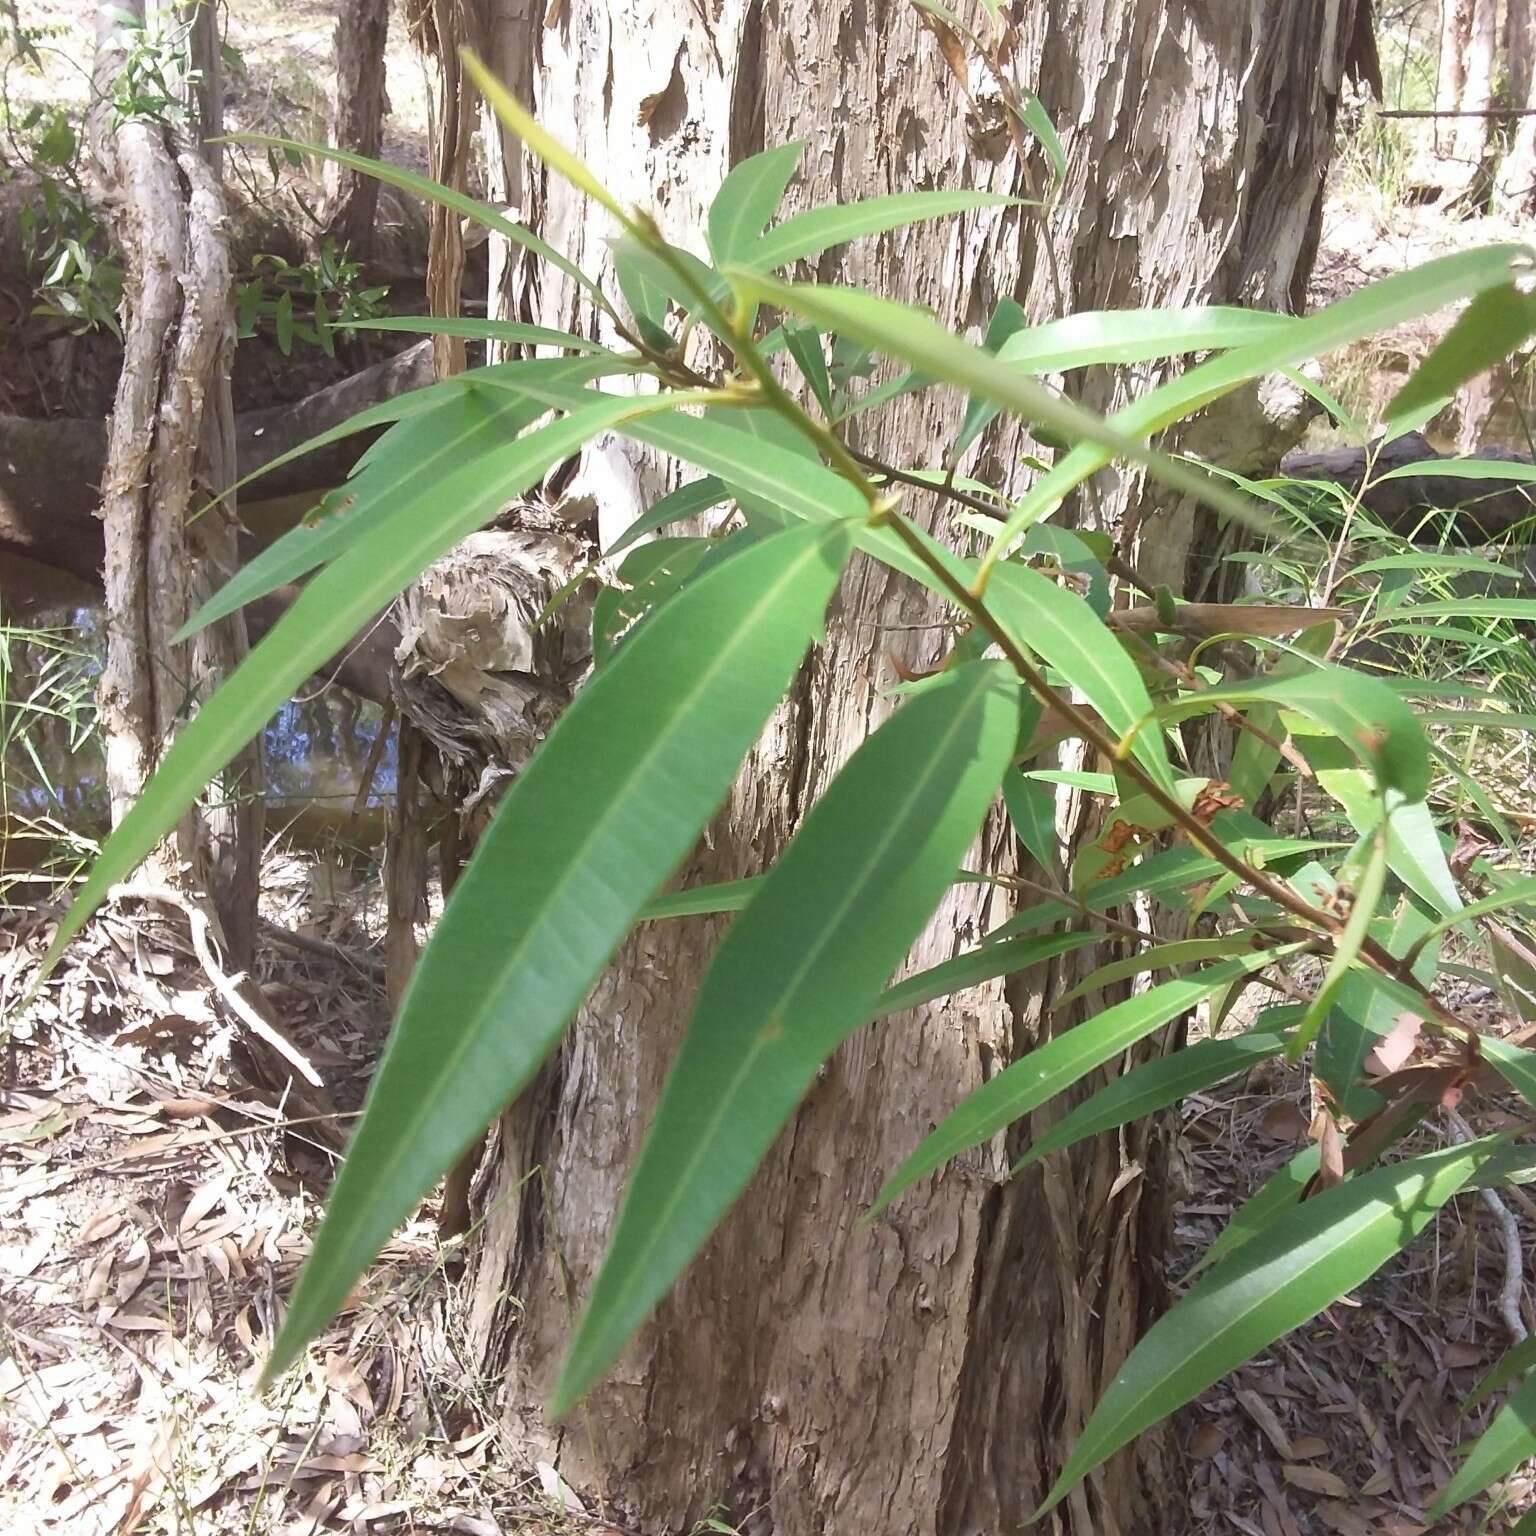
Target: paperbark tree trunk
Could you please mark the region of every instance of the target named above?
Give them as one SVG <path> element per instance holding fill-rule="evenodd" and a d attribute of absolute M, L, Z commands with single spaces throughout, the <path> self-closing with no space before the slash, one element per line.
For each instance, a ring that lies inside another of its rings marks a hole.
<path fill-rule="evenodd" d="M 1536 210 L 1536 4 L 1531 0 L 1509 0 L 1507 31 L 1508 91 L 1510 105 L 1528 113 L 1515 121 L 1510 146 L 1499 168 L 1498 196 L 1507 214 L 1515 217 Z"/>
<path fill-rule="evenodd" d="M 369 157 L 378 157 L 388 104 L 385 87 L 385 57 L 391 0 L 340 0 L 334 37 L 335 82 L 332 109 L 333 144 Z M 326 171 L 326 207 L 323 233 L 348 247 L 354 259 L 365 260 L 372 252 L 379 186 L 377 180 L 346 167 L 328 163 Z"/>
<path fill-rule="evenodd" d="M 153 4 L 101 6 L 91 122 L 93 148 L 125 267 L 124 357 L 109 430 L 102 486 L 106 652 L 100 692 L 106 768 L 115 821 L 134 803 L 175 731 L 246 652 L 245 620 L 237 615 L 176 646 L 171 636 L 237 565 L 235 520 L 229 503 L 203 508 L 236 479 L 234 419 L 228 380 L 234 345 L 232 278 L 224 203 L 209 137 L 219 131 L 218 35 L 212 3 Z M 206 895 L 218 917 L 233 967 L 248 968 L 253 946 L 262 805 L 258 745 L 237 756 L 214 790 L 155 857 L 155 876 Z M 169 45 L 186 100 L 175 113 L 140 115 L 126 68 L 140 25 Z"/>
<path fill-rule="evenodd" d="M 538 1412 L 589 1284 L 720 922 L 642 926 L 603 979 L 539 1082 L 505 1119 L 479 1195 L 488 1219 L 473 1259 L 474 1343 L 503 1386 L 506 1415 L 579 1488 L 605 1496 L 645 1530 L 684 1530 L 717 1504 L 745 1531 L 951 1533 L 1021 1529 L 1093 1405 L 1164 1296 L 1162 1262 L 1175 1186 L 1165 1132 L 1154 1125 L 1088 1145 L 1011 1184 L 1002 1177 L 1033 1129 L 1026 1123 L 913 1192 L 873 1226 L 857 1220 L 883 1179 L 961 1096 L 1078 1015 L 1048 1008 L 1075 973 L 1057 968 L 962 994 L 859 1033 L 835 1058 L 731 1217 L 618 1366 L 566 1426 L 544 1425 Z M 1038 318 L 1110 306 L 1238 302 L 1283 309 L 1300 303 L 1315 250 L 1323 175 L 1355 7 L 1351 0 L 1231 7 L 1144 0 L 1034 0 L 1018 5 L 1012 71 L 1042 97 L 1070 155 L 1065 182 L 1046 215 L 1009 208 L 923 226 L 820 258 L 815 273 L 930 306 L 946 323 L 977 328 L 1004 294 Z M 808 141 L 792 208 L 929 186 L 971 186 L 1037 196 L 1049 181 L 1039 146 L 1017 152 L 995 95 L 978 72 L 968 106 L 915 9 L 887 0 L 833 7 L 802 0 L 727 0 L 708 11 L 689 0 L 573 0 L 548 12 L 503 0 L 491 50 L 518 68 L 539 117 L 622 195 L 653 209 L 668 236 L 699 249 L 707 201 L 730 163 L 771 143 Z M 948 637 L 930 597 L 869 562 L 845 579 L 824 647 L 811 657 L 684 878 L 722 880 L 763 870 L 848 754 L 891 709 L 892 657 L 917 670 L 939 659 Z M 1189 509 L 1146 494 L 1134 473 L 1106 474 L 1076 515 L 1121 534 L 1199 597 L 1217 560 L 1213 534 Z M 1071 1498 L 1057 1528 L 1097 1536 L 1164 1529 L 1178 1490 L 1171 1443 L 1154 1435 Z M 906 467 L 938 464 L 958 423 L 962 403 L 937 390 L 857 419 L 857 446 Z M 521 164 L 522 211 L 545 239 L 597 275 L 609 273 L 608 221 L 538 165 Z M 915 969 L 967 949 L 1008 913 L 997 890 L 958 886 L 910 957 Z M 516 312 L 593 335 L 603 329 L 578 291 L 517 256 L 507 289 Z M 1229 461 L 1262 452 L 1263 413 L 1235 408 L 1203 429 L 1227 444 Z M 977 451 L 998 482 L 1022 490 L 1018 433 L 1003 429 Z M 985 827 L 971 867 L 1015 868 L 1013 837 L 996 821 Z M 1125 383 L 1092 373 L 1069 381 L 1074 394 L 1101 409 L 1122 403 Z M 906 507 L 942 531 L 941 511 L 917 497 Z M 651 492 L 668 478 L 653 462 L 636 461 Z"/>

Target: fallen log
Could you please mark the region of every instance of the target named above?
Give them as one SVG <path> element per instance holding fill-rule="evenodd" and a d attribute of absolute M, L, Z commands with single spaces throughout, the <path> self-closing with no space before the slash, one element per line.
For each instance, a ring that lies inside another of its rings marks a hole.
<path fill-rule="evenodd" d="M 106 423 L 82 418 L 40 419 L 0 415 L 0 552 L 11 550 L 94 582 L 102 557 L 101 525 L 95 519 L 106 446 Z M 430 339 L 292 404 L 243 413 L 236 418 L 238 463 L 241 476 L 265 467 L 309 438 L 340 424 L 364 409 L 432 381 Z M 318 493 L 341 483 L 376 433 L 358 433 L 274 469 L 253 487 L 249 499 L 256 501 Z"/>
<path fill-rule="evenodd" d="M 1281 472 L 1292 479 L 1321 481 L 1341 486 L 1351 494 L 1361 496 L 1362 505 L 1393 530 L 1410 536 L 1418 533 L 1428 513 L 1441 509 L 1457 513 L 1450 526 L 1455 543 L 1471 545 L 1492 541 L 1536 516 L 1536 483 L 1489 477 L 1469 478 L 1426 472 L 1383 481 L 1384 473 L 1418 464 L 1441 463 L 1452 457 L 1438 452 L 1421 434 L 1411 433 L 1383 445 L 1379 442 L 1366 449 L 1339 449 L 1316 453 L 1291 452 L 1281 460 Z M 1476 460 L 1532 466 L 1534 457 L 1501 447 L 1486 447 L 1473 456 Z"/>

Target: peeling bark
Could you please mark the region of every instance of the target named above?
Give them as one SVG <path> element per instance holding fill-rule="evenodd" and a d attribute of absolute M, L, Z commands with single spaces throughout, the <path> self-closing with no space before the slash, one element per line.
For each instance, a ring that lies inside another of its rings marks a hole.
<path fill-rule="evenodd" d="M 197 3 L 156 6 L 148 18 L 183 32 L 188 67 L 202 67 L 182 121 L 115 117 L 111 95 L 133 42 L 126 21 L 147 16 L 141 3 L 101 7 L 91 122 L 93 148 L 125 269 L 124 356 L 108 437 L 101 495 L 107 642 L 100 692 L 106 771 L 115 822 L 132 806 L 180 723 L 246 652 L 245 626 L 239 616 L 204 630 L 189 646 L 173 647 L 171 637 L 200 602 L 236 568 L 236 528 L 227 504 L 192 516 L 235 479 L 235 435 L 228 379 L 233 347 L 232 271 L 221 188 L 199 139 L 218 131 L 217 38 L 214 9 Z M 221 936 L 234 967 L 248 969 L 253 947 L 260 812 L 259 746 L 236 757 L 209 803 L 184 818 L 173 843 L 152 856 L 155 879 L 208 893 L 223 928 Z"/>

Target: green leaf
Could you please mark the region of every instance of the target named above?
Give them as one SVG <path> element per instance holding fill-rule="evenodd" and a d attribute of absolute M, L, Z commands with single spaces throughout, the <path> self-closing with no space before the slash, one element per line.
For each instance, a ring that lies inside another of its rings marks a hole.
<path fill-rule="evenodd" d="M 469 48 L 462 48 L 460 56 L 465 69 L 501 123 L 518 137 L 532 155 L 612 214 L 630 232 L 634 232 L 634 223 L 613 195 L 578 157 L 542 128 L 521 103 Z"/>
<path fill-rule="evenodd" d="M 1398 479 L 1423 477 L 1509 480 L 1517 482 L 1536 482 L 1536 465 L 1496 459 L 1458 458 L 1454 459 L 1422 460 L 1392 468 L 1374 477 L 1376 484 Z"/>
<path fill-rule="evenodd" d="M 1070 990 L 1057 998 L 1053 1006 L 1061 1007 L 1092 991 L 1104 989 L 1121 980 L 1138 975 L 1224 957 L 1243 950 L 1261 947 L 1252 931 L 1243 933 L 1232 933 L 1209 938 L 1194 938 L 1158 945 L 1100 966 Z"/>
<path fill-rule="evenodd" d="M 1280 1216 L 1196 1284 L 1180 1302 L 1153 1325 L 1105 1392 L 1051 1493 L 1031 1519 L 1039 1519 L 1092 1470 L 1130 1440 L 1365 1280 L 1412 1239 L 1494 1150 L 1497 1140 L 1486 1138 L 1376 1169 L 1322 1192 Z"/>
<path fill-rule="evenodd" d="M 1103 941 L 1097 932 L 1075 932 L 986 944 L 904 979 L 883 993 L 870 1019 L 908 1010 L 918 1005 L 1028 968 L 1065 953 Z"/>
<path fill-rule="evenodd" d="M 950 333 L 925 311 L 854 290 L 811 284 L 788 284 L 738 268 L 725 274 L 742 293 L 808 319 L 824 330 L 856 338 L 941 380 L 992 401 L 1024 419 L 1053 429 L 1066 438 L 1087 440 L 1106 449 L 1105 460 L 1117 455 L 1145 464 L 1161 480 L 1244 521 L 1253 522 L 1258 515 L 1254 504 L 1202 471 L 1149 448 L 1143 438 L 1124 433 L 1093 412 L 1051 392 L 1028 375 Z"/>
<path fill-rule="evenodd" d="M 1518 1376 L 1526 1374 L 1536 1363 L 1536 1335 L 1532 1335 L 1507 1350 L 1490 1371 L 1483 1377 L 1461 1405 L 1461 1413 L 1466 1414 Z"/>
<path fill-rule="evenodd" d="M 563 418 L 439 476 L 432 492 L 437 516 L 422 517 L 420 505 L 407 504 L 367 542 L 353 546 L 312 579 L 273 629 L 178 733 L 143 793 L 109 838 L 60 925 L 41 970 L 45 974 L 111 887 L 128 876 L 177 822 L 203 789 L 305 678 L 346 645 L 373 615 L 439 556 L 596 433 L 646 403 L 633 396 Z"/>
<path fill-rule="evenodd" d="M 1536 296 L 1511 282 L 1478 294 L 1450 329 L 1423 360 L 1386 409 L 1385 419 L 1391 422 L 1417 417 L 1453 396 L 1464 383 L 1502 361 L 1536 331 Z M 1528 286 L 1531 266 L 1528 262 L 1525 280 Z"/>
<path fill-rule="evenodd" d="M 1480 617 L 1515 620 L 1536 620 L 1536 599 L 1474 597 L 1423 602 L 1418 602 L 1394 611 L 1409 619 L 1420 619 L 1428 617 Z"/>
<path fill-rule="evenodd" d="M 1085 697 L 1116 736 L 1127 736 L 1153 714 L 1153 704 L 1138 668 L 1115 638 L 1083 600 L 1035 570 L 1010 562 L 995 568 L 988 591 L 988 607 L 1017 643 L 1040 656 Z M 1131 751 L 1160 785 L 1171 791 L 1176 780 L 1159 730 L 1138 730 Z M 1389 692 L 1388 696 L 1412 718 L 1406 707 Z"/>
<path fill-rule="evenodd" d="M 755 876 L 680 890 L 653 899 L 638 914 L 637 921 L 656 920 L 739 911 L 745 909 L 761 887 L 764 876 Z"/>
<path fill-rule="evenodd" d="M 779 207 L 804 150 L 804 141 L 793 141 L 752 156 L 733 167 L 724 179 L 708 213 L 708 243 L 716 264 L 724 265 L 746 257 Z"/>
<path fill-rule="evenodd" d="M 1005 778 L 1003 786 L 1004 802 L 1014 829 L 1028 854 L 1042 870 L 1053 876 L 1059 875 L 1059 835 L 1056 825 L 1056 801 L 1050 787 L 1025 778 L 1017 769 L 1011 769 Z"/>
<path fill-rule="evenodd" d="M 1159 1111 L 1199 1091 L 1280 1054 L 1286 1043 L 1284 1036 L 1269 1034 L 1246 1034 L 1230 1039 L 1208 1039 L 1178 1050 L 1169 1056 L 1139 1065 L 1098 1092 L 1067 1115 L 1038 1140 L 1012 1170 L 1015 1176 L 1044 1156 L 1092 1136 Z"/>
<path fill-rule="evenodd" d="M 770 229 L 735 258 L 735 265 L 746 271 L 766 273 L 818 254 L 827 248 L 915 223 L 987 207 L 1018 206 L 1022 200 L 1010 195 L 973 191 L 946 191 L 940 190 L 894 194 L 809 210 L 795 215 Z"/>
<path fill-rule="evenodd" d="M 1356 964 L 1382 897 L 1387 869 L 1388 841 L 1384 829 L 1380 829 L 1362 842 L 1358 882 L 1350 912 L 1342 930 L 1337 936 L 1321 982 L 1287 1048 L 1287 1060 L 1296 1062 L 1316 1037 L 1342 985 Z"/>
<path fill-rule="evenodd" d="M 1475 1444 L 1429 1512 L 1430 1520 L 1439 1521 L 1450 1511 L 1516 1470 L 1520 1465 L 1536 1455 L 1536 1377 L 1528 1377 L 1513 1392 Z"/>
<path fill-rule="evenodd" d="M 1108 424 L 1116 432 L 1142 437 L 1159 432 L 1242 384 L 1308 360 L 1426 314 L 1469 295 L 1508 282 L 1515 264 L 1530 259 L 1527 247 L 1510 244 L 1450 255 L 1380 280 L 1261 339 L 1219 355 L 1165 383 L 1111 417 Z M 1019 503 L 1004 532 L 1008 540 L 1054 509 L 1072 490 L 1112 460 L 1117 449 L 1089 437 L 1041 478 Z"/>
<path fill-rule="evenodd" d="M 803 377 L 824 414 L 831 416 L 833 412 L 831 384 L 822 347 L 820 333 L 811 325 L 787 325 L 785 331 L 787 345 Z"/>
<path fill-rule="evenodd" d="M 669 302 L 669 287 L 658 279 L 657 262 L 645 260 L 651 255 L 646 246 L 627 234 L 613 246 L 614 271 L 621 292 L 634 318 L 641 338 L 650 346 L 669 353 L 677 343 L 666 328 Z"/>
<path fill-rule="evenodd" d="M 1510 1044 L 1492 1033 L 1484 1033 L 1478 1037 L 1479 1051 L 1521 1096 L 1529 1106 L 1536 1107 L 1536 1053 Z"/>
<path fill-rule="evenodd" d="M 609 1365 L 735 1201 L 832 1051 L 865 1019 L 889 976 L 929 918 L 977 831 L 1014 748 L 1019 704 L 1018 682 L 1002 663 L 978 662 L 955 670 L 944 686 L 909 701 L 857 751 L 815 806 L 755 898 L 724 939 L 699 991 L 695 1009 L 621 1208 L 616 1228 L 553 1398 L 552 1413 L 564 1413 Z"/>
<path fill-rule="evenodd" d="M 985 351 L 996 355 L 1008 339 L 1028 326 L 1028 317 L 1021 305 L 1011 298 L 1004 297 L 998 303 L 989 323 L 982 344 Z M 973 397 L 968 400 L 964 418 L 948 456 L 948 462 L 957 463 L 964 452 L 998 413 L 999 408 L 988 401 Z"/>
<path fill-rule="evenodd" d="M 458 883 L 416 971 L 265 1373 L 266 1381 L 280 1373 L 329 1318 L 394 1228 L 537 1068 L 643 906 L 693 844 L 798 666 L 852 546 L 850 525 L 796 529 L 753 544 L 687 589 L 578 694 L 547 740 L 517 777 Z"/>
<path fill-rule="evenodd" d="M 430 504 L 445 473 L 506 444 L 545 411 L 540 404 L 514 401 L 471 387 L 432 410 L 400 421 L 371 448 L 343 489 L 331 494 L 317 510 L 253 558 L 205 602 L 174 638 L 178 643 L 222 617 L 331 561 L 360 541 L 372 537 L 407 504 Z"/>
<path fill-rule="evenodd" d="M 580 269 L 521 224 L 509 219 L 497 210 L 425 176 L 350 151 L 277 136 L 254 133 L 234 133 L 226 136 L 229 141 L 287 150 L 346 166 L 430 203 L 435 203 L 466 217 L 555 266 L 608 307 L 597 284 Z"/>
<path fill-rule="evenodd" d="M 1390 687 L 1374 678 L 1339 667 L 1324 666 L 1296 675 L 1217 686 L 1185 696 L 1156 710 L 1159 720 L 1181 720 L 1215 707 L 1218 702 L 1236 705 L 1270 702 L 1308 716 L 1338 737 L 1373 773 L 1379 787 L 1397 789 L 1410 803 L 1422 800 L 1429 786 L 1429 755 L 1426 737 L 1411 708 Z"/>
<path fill-rule="evenodd" d="M 663 496 L 645 513 L 631 524 L 605 553 L 611 558 L 624 551 L 645 535 L 672 522 L 696 516 L 730 498 L 727 488 L 718 477 L 707 475 L 679 487 Z"/>
<path fill-rule="evenodd" d="M 648 615 L 689 580 L 709 553 L 724 550 L 719 542 L 701 538 L 659 539 L 640 548 L 625 562 L 619 574 L 629 586 L 629 591 L 608 591 L 611 601 L 593 615 L 593 667 L 608 665 L 617 646 Z"/>
<path fill-rule="evenodd" d="M 1320 1163 L 1320 1148 L 1314 1143 L 1291 1158 L 1266 1180 L 1254 1194 L 1237 1210 L 1197 1263 L 1194 1273 L 1199 1273 L 1231 1255 L 1268 1227 L 1281 1212 L 1295 1205 L 1316 1173 Z M 1299 1019 L 1303 1009 L 1298 1005 L 1292 1011 L 1292 1019 Z"/>
<path fill-rule="evenodd" d="M 1318 1041 L 1313 1068 L 1341 1110 L 1358 1123 L 1382 1106 L 1381 1096 L 1361 1084 L 1365 1060 L 1379 1039 L 1392 1032 L 1401 1011 L 1395 999 L 1373 985 L 1368 977 L 1352 971 L 1339 989 Z M 1430 934 L 1430 920 L 1413 901 L 1404 899 L 1384 940 L 1389 953 L 1402 959 Z M 1436 950 L 1428 949 L 1414 966 L 1416 978 L 1427 985 L 1434 979 Z"/>
<path fill-rule="evenodd" d="M 1443 933 L 1453 926 L 1516 905 L 1536 903 L 1536 876 L 1518 876 L 1488 895 L 1435 922 L 1426 935 L 1430 937 Z"/>
<path fill-rule="evenodd" d="M 584 337 L 537 325 L 479 317 L 457 316 L 418 316 L 393 316 L 347 322 L 347 329 L 441 335 L 533 345 L 545 345 L 596 355 L 605 355 L 608 349 Z"/>
<path fill-rule="evenodd" d="M 1067 162 L 1065 149 L 1050 117 L 1040 100 L 1032 91 L 1020 88 L 1020 103 L 1016 110 L 1019 117 L 1040 142 L 1051 166 L 1053 181 L 1059 184 L 1065 176 Z"/>
<path fill-rule="evenodd" d="M 1213 306 L 1178 309 L 1153 308 L 1084 312 L 1019 331 L 997 350 L 999 359 L 1035 374 L 1063 372 L 1082 367 L 1123 365 L 1175 356 L 1194 351 L 1228 349 L 1283 335 L 1299 323 L 1295 317 L 1235 307 Z"/>
<path fill-rule="evenodd" d="M 1099 1066 L 1238 977 L 1258 969 L 1296 948 L 1291 946 L 1219 964 L 1186 979 L 1170 981 L 1115 1005 L 1033 1050 L 977 1089 L 920 1145 L 878 1195 L 869 1215 L 876 1214 L 896 1197 L 961 1152 L 987 1140 Z"/>

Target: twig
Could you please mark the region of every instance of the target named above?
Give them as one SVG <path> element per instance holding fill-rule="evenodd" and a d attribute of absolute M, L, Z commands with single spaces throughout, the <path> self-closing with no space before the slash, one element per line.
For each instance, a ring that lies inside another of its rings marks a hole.
<path fill-rule="evenodd" d="M 196 902 L 168 886 L 123 884 L 111 888 L 106 900 L 134 899 L 156 901 L 179 908 L 188 919 L 194 952 L 211 983 L 248 1028 L 294 1067 L 313 1087 L 324 1087 L 324 1080 L 302 1052 L 260 1014 L 239 991 L 237 980 L 226 975 L 213 954 L 208 935 L 209 917 Z"/>
<path fill-rule="evenodd" d="M 383 978 L 384 964 L 373 955 L 321 938 L 296 932 L 263 918 L 258 921 L 262 932 L 275 942 L 291 949 L 348 964 L 376 979 Z"/>
<path fill-rule="evenodd" d="M 1523 1262 L 1521 1238 L 1517 1220 L 1495 1190 L 1484 1188 L 1478 1192 L 1483 1202 L 1493 1215 L 1500 1229 L 1505 1253 L 1504 1281 L 1500 1298 L 1500 1313 L 1507 1332 L 1514 1343 L 1523 1342 L 1528 1335 L 1519 1309 L 1523 1286 Z M 1447 1108 L 1444 1113 L 1454 1141 L 1464 1143 L 1473 1139 L 1471 1130 L 1457 1111 Z"/>

